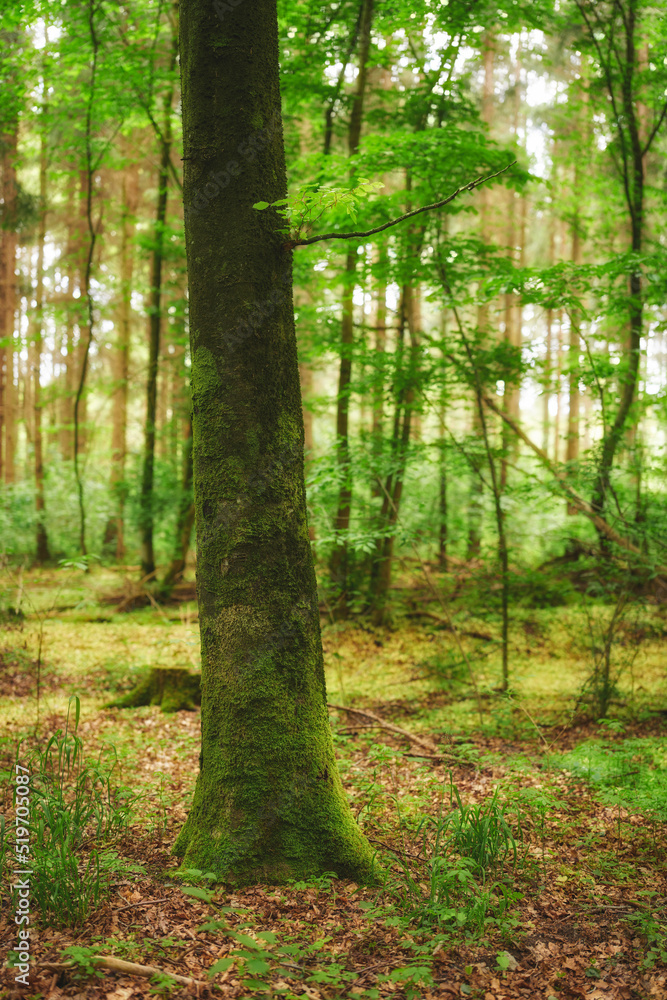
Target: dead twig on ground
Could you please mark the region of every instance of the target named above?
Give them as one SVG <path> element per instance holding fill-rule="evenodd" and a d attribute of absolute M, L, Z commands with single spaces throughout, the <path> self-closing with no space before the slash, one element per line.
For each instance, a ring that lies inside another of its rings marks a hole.
<path fill-rule="evenodd" d="M 370 719 L 376 726 L 387 731 L 406 738 L 410 741 L 419 745 L 428 750 L 430 756 L 437 757 L 441 759 L 458 760 L 454 755 L 443 755 L 437 746 L 429 740 L 418 736 L 400 727 L 386 721 L 376 714 L 369 711 L 328 703 L 328 707 L 337 711 L 355 714 L 361 717 Z"/>
<path fill-rule="evenodd" d="M 119 959 L 112 956 L 104 956 L 96 955 L 90 960 L 98 966 L 111 971 L 151 979 L 154 975 L 167 976 L 179 983 L 189 986 L 194 986 L 198 989 L 207 988 L 208 984 L 190 977 L 186 977 L 152 966 L 145 966 Z M 45 961 L 38 963 L 40 967 L 56 973 L 61 973 L 76 967 L 76 963 L 72 961 L 62 962 L 53 962 Z"/>

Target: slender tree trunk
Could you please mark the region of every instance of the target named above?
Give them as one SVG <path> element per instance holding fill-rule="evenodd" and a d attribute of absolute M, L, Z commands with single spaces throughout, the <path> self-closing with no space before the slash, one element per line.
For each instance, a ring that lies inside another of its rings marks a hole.
<path fill-rule="evenodd" d="M 563 325 L 563 311 L 558 309 L 557 319 L 555 371 L 556 385 L 556 412 L 554 422 L 554 447 L 553 454 L 555 463 L 560 462 L 561 446 L 560 438 L 562 419 L 562 403 L 563 397 L 561 381 L 562 369 Z"/>
<path fill-rule="evenodd" d="M 342 303 L 341 334 L 341 356 L 338 391 L 336 425 L 338 466 L 341 482 L 334 524 L 336 532 L 336 540 L 330 560 L 330 575 L 335 591 L 332 607 L 333 616 L 340 621 L 346 619 L 348 614 L 348 552 L 347 535 L 350 523 L 352 492 L 349 439 L 349 416 L 353 350 L 354 346 L 353 301 L 357 256 L 355 247 L 347 252 Z M 348 149 L 350 157 L 356 154 L 359 147 L 368 74 L 368 60 L 370 50 L 374 0 L 363 0 L 360 29 L 359 69 L 348 129 Z"/>
<path fill-rule="evenodd" d="M 398 353 L 402 354 L 403 330 L 407 322 L 410 340 L 405 386 L 397 392 L 391 453 L 391 469 L 383 489 L 383 502 L 381 514 L 382 538 L 379 543 L 376 559 L 372 569 L 370 599 L 372 623 L 378 628 L 386 623 L 387 603 L 391 579 L 396 526 L 398 521 L 410 441 L 415 398 L 415 387 L 418 375 L 419 313 L 415 289 L 408 283 L 403 287 Z"/>
<path fill-rule="evenodd" d="M 14 344 L 17 297 L 16 268 L 17 226 L 17 194 L 16 165 L 18 121 L 14 121 L 0 137 L 2 149 L 2 191 L 4 224 L 0 232 L 0 482 L 13 483 L 15 474 L 16 428 L 16 389 L 14 377 L 15 357 Z"/>
<path fill-rule="evenodd" d="M 116 327 L 117 331 L 113 357 L 114 375 L 114 385 L 112 405 L 112 466 L 110 484 L 116 510 L 107 525 L 104 541 L 105 547 L 115 546 L 116 559 L 120 561 L 125 557 L 125 528 L 124 523 L 127 414 L 132 313 L 131 299 L 134 267 L 134 249 L 132 243 L 135 225 L 135 215 L 138 204 L 138 167 L 131 163 L 123 172 L 120 260 L 120 290 Z"/>
<path fill-rule="evenodd" d="M 86 400 L 85 396 L 87 373 L 91 347 L 93 339 L 93 306 L 91 286 L 92 269 L 97 233 L 92 216 L 92 189 L 93 181 L 92 158 L 92 141 L 89 118 L 87 135 L 88 169 L 82 175 L 82 190 L 85 197 L 85 216 L 88 227 L 88 245 L 82 273 L 82 290 L 86 315 L 85 323 L 79 323 L 79 339 L 76 352 L 79 360 L 79 377 L 73 406 L 73 452 L 74 470 L 77 487 L 79 510 L 79 547 L 82 555 L 87 555 L 86 518 L 84 488 L 80 465 L 80 457 L 85 448 L 86 436 L 85 428 L 86 416 Z"/>
<path fill-rule="evenodd" d="M 75 354 L 74 317 L 78 304 L 73 295 L 75 283 L 75 260 L 78 242 L 77 225 L 75 221 L 75 183 L 72 178 L 67 186 L 66 220 L 67 232 L 66 240 L 65 261 L 67 276 L 67 294 L 63 304 L 64 314 L 62 340 L 64 351 L 59 360 L 64 369 L 61 378 L 61 390 L 58 402 L 59 424 L 59 444 L 61 457 L 65 460 L 71 460 L 73 455 L 73 404 L 76 390 L 75 385 Z"/>
<path fill-rule="evenodd" d="M 546 327 L 544 379 L 542 422 L 542 450 L 547 454 L 549 453 L 550 419 L 550 402 L 552 394 L 553 364 L 553 309 L 547 308 L 545 317 Z M 548 262 L 550 267 L 554 264 L 555 241 L 555 228 L 553 215 L 551 215 L 549 222 Z"/>
<path fill-rule="evenodd" d="M 33 359 L 34 453 L 35 496 L 36 524 L 36 561 L 39 566 L 45 564 L 50 558 L 45 516 L 42 420 L 41 367 L 44 314 L 44 249 L 46 236 L 47 172 L 46 140 L 42 133 L 40 155 L 40 215 L 38 235 L 36 287 L 36 303 L 33 333 Z"/>
<path fill-rule="evenodd" d="M 182 578 L 187 559 L 195 515 L 195 509 L 192 494 L 193 471 L 192 426 L 190 422 L 188 435 L 184 443 L 183 454 L 183 465 L 180 502 L 175 535 L 175 544 L 172 559 L 162 582 L 162 589 L 168 589 Z"/>
<path fill-rule="evenodd" d="M 373 856 L 352 817 L 338 774 L 327 711 L 316 580 L 308 536 L 303 463 L 303 423 L 292 296 L 292 263 L 276 212 L 252 210 L 259 197 L 271 203 L 286 196 L 287 185 L 280 114 L 277 8 L 274 0 L 240 4 L 220 20 L 209 0 L 181 0 L 181 62 L 183 105 L 185 230 L 189 278 L 193 405 L 193 450 L 197 539 L 197 575 L 202 656 L 202 747 L 192 809 L 174 848 L 185 864 L 239 882 L 277 882 L 334 871 L 340 876 L 366 881 L 373 878 Z M 247 143 L 259 123 L 272 133 L 261 155 L 228 173 L 229 153 Z M 229 178 L 224 197 L 213 195 L 203 211 L 196 208 L 199 191 L 214 191 L 221 176 Z"/>
<path fill-rule="evenodd" d="M 151 288 L 149 314 L 149 357 L 146 393 L 146 417 L 143 471 L 140 498 L 141 542 L 141 575 L 145 578 L 155 574 L 155 564 L 153 542 L 154 527 L 153 508 L 154 466 L 156 430 L 158 365 L 160 348 L 163 251 L 168 192 L 169 170 L 171 151 L 171 122 L 173 95 L 173 88 L 170 88 L 164 100 L 164 114 L 158 178 L 158 192 L 151 271 Z M 176 58 L 177 37 L 175 34 L 169 73 L 173 72 Z"/>
<path fill-rule="evenodd" d="M 480 476 L 473 470 L 470 480 L 470 491 L 467 509 L 467 539 L 466 556 L 468 560 L 478 559 L 481 551 L 484 485 Z M 495 44 L 493 31 L 486 31 L 483 38 L 484 72 L 481 113 L 488 130 L 492 131 L 494 111 L 494 70 Z M 486 245 L 490 244 L 492 239 L 492 229 L 490 216 L 491 200 L 491 191 L 484 184 L 480 190 L 480 239 Z M 479 302 L 477 309 L 477 326 L 482 336 L 488 334 L 489 320 L 489 307 L 487 302 Z M 481 439 L 482 433 L 477 404 L 474 398 L 473 403 L 470 430 L 471 437 L 476 440 Z"/>
<path fill-rule="evenodd" d="M 511 189 L 508 190 L 507 241 L 510 259 L 522 267 L 524 262 L 525 227 L 526 219 L 526 203 L 525 196 L 520 196 Z M 505 294 L 505 321 L 504 340 L 509 347 L 520 349 L 522 338 L 521 328 L 522 322 L 522 311 L 519 299 L 514 292 Z M 507 425 L 503 422 L 501 430 L 503 450 L 500 472 L 500 485 L 502 490 L 506 490 L 508 471 L 508 461 L 515 461 L 518 445 L 518 439 L 509 432 Z M 521 106 L 521 41 L 519 41 L 514 68 L 514 76 L 512 130 L 516 141 L 519 133 Z M 504 395 L 505 412 L 513 419 L 518 419 L 520 410 L 520 384 L 510 384 L 505 386 Z M 517 202 L 519 206 L 519 218 L 517 227 Z"/>
<path fill-rule="evenodd" d="M 622 24 L 624 47 L 621 63 L 619 98 L 622 106 L 618 120 L 621 140 L 625 145 L 622 167 L 624 187 L 631 232 L 630 249 L 634 254 L 640 254 L 643 246 L 644 208 L 644 154 L 640 133 L 641 103 L 637 98 L 636 73 L 639 61 L 636 49 L 637 5 L 630 2 L 623 13 Z M 628 278 L 629 303 L 628 307 L 630 332 L 627 345 L 625 362 L 620 373 L 620 401 L 613 420 L 607 428 L 602 441 L 591 500 L 592 509 L 601 516 L 604 512 L 610 488 L 610 478 L 617 450 L 621 442 L 636 394 L 639 376 L 643 322 L 644 298 L 642 275 L 639 266 L 633 265 Z M 600 545 L 608 549 L 608 539 L 600 535 Z M 618 51 L 615 47 L 615 59 L 619 59 Z"/>
<path fill-rule="evenodd" d="M 542 401 L 542 449 L 548 454 L 549 446 L 551 418 L 550 419 L 551 381 L 553 374 L 553 311 L 550 307 L 546 312 L 545 322 L 546 326 L 545 351 L 544 386 Z"/>
<path fill-rule="evenodd" d="M 566 450 L 566 461 L 574 466 L 578 463 L 580 446 L 580 425 L 579 354 L 581 347 L 580 327 L 581 319 L 579 311 L 573 308 L 570 313 L 568 365 L 568 393 L 569 399 Z M 577 265 L 581 264 L 581 243 L 578 213 L 576 211 L 572 231 L 572 249 L 571 254 L 573 263 Z M 575 515 L 579 512 L 573 504 L 568 503 L 567 508 L 568 515 Z M 578 178 L 579 170 L 575 168 L 575 178 L 574 189 L 578 190 Z"/>
<path fill-rule="evenodd" d="M 382 278 L 377 287 L 375 293 L 374 342 L 374 352 L 377 369 L 374 376 L 372 394 L 372 448 L 374 468 L 374 474 L 379 474 L 381 462 L 383 442 L 384 402 L 384 365 L 386 349 L 387 329 L 387 309 L 386 300 L 387 288 L 386 281 Z M 372 496 L 380 495 L 376 481 L 372 487 Z M 384 267 L 386 255 L 382 252 L 378 262 Z"/>

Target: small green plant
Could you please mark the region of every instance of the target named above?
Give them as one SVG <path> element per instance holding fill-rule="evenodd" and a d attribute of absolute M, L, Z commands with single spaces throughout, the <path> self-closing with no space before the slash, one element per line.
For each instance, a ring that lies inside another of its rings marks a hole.
<path fill-rule="evenodd" d="M 629 641 L 628 637 L 637 635 L 637 629 L 628 628 L 627 616 L 632 606 L 629 600 L 629 586 L 627 582 L 613 580 L 609 585 L 598 583 L 591 586 L 584 602 L 584 608 L 587 620 L 588 640 L 587 645 L 592 663 L 592 668 L 581 689 L 575 712 L 584 704 L 589 704 L 595 713 L 594 717 L 605 718 L 612 703 L 619 699 L 619 682 L 623 674 L 631 672 L 640 648 L 638 637 Z M 610 615 L 607 607 L 592 607 L 590 598 L 614 599 Z M 638 608 L 634 606 L 635 617 L 639 614 Z M 619 642 L 623 633 L 624 643 Z"/>
<path fill-rule="evenodd" d="M 309 889 L 313 889 L 319 894 L 321 892 L 326 893 L 331 892 L 338 874 L 331 872 L 326 872 L 319 876 L 315 876 L 307 880 L 288 880 L 287 884 L 296 891 L 305 891 Z M 334 900 L 335 898 L 335 888 L 334 890 Z"/>
<path fill-rule="evenodd" d="M 80 978 L 101 977 L 105 974 L 96 966 L 95 960 L 97 956 L 95 948 L 75 945 L 66 948 L 61 952 L 62 956 L 72 964 L 74 968 L 74 978 Z"/>
<path fill-rule="evenodd" d="M 654 891 L 648 890 L 642 890 L 637 894 L 644 898 L 646 908 L 631 915 L 627 918 L 637 929 L 646 942 L 646 946 L 641 965 L 642 969 L 651 969 L 657 962 L 667 965 L 667 924 L 659 919 L 658 914 L 653 911 L 653 898 L 658 894 Z"/>
<path fill-rule="evenodd" d="M 150 978 L 151 985 L 150 990 L 151 994 L 161 995 L 168 994 L 179 988 L 179 983 L 172 977 L 164 973 L 157 973 Z"/>
<path fill-rule="evenodd" d="M 140 866 L 130 866 L 115 852 L 99 848 L 100 843 L 108 843 L 126 827 L 132 806 L 138 797 L 113 780 L 117 760 L 114 747 L 110 747 L 93 763 L 85 762 L 82 742 L 77 732 L 80 715 L 79 697 L 73 696 L 75 715 L 71 730 L 69 709 L 64 731 L 58 730 L 43 747 L 37 746 L 27 753 L 24 766 L 30 775 L 31 803 L 29 825 L 32 867 L 34 874 L 31 884 L 32 895 L 46 926 L 73 926 L 83 921 L 105 893 L 110 877 L 121 872 L 138 871 Z M 85 856 L 85 847 L 91 843 L 97 845 Z M 16 755 L 17 765 L 21 752 L 20 743 Z"/>
<path fill-rule="evenodd" d="M 388 975 L 379 975 L 378 981 L 396 984 L 400 984 L 402 991 L 408 1000 L 423 996 L 424 989 L 430 989 L 435 983 L 429 966 L 423 965 L 409 965 L 391 971 Z"/>
<path fill-rule="evenodd" d="M 434 925 L 480 932 L 489 921 L 499 922 L 508 912 L 510 906 L 521 896 L 511 892 L 501 879 L 487 883 L 487 876 L 511 855 L 515 863 L 517 858 L 516 842 L 495 794 L 491 802 L 475 806 L 465 806 L 450 776 L 450 806 L 457 806 L 450 814 L 444 815 L 444 787 L 438 818 L 424 818 L 418 830 L 422 837 L 421 854 L 425 861 L 425 869 L 415 873 L 405 858 L 401 856 L 402 873 L 398 879 L 387 879 L 387 887 L 411 922 L 419 926 Z"/>
<path fill-rule="evenodd" d="M 357 821 L 362 825 L 371 815 L 376 800 L 384 794 L 384 788 L 379 777 L 383 769 L 388 763 L 396 758 L 396 752 L 384 744 L 377 744 L 373 743 L 368 750 L 368 759 L 373 762 L 373 768 L 370 775 L 366 775 L 358 782 L 359 796 L 361 803 L 356 815 Z"/>

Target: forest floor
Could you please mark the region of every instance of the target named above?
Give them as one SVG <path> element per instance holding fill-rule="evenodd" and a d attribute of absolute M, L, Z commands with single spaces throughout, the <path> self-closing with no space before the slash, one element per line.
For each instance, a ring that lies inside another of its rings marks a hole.
<path fill-rule="evenodd" d="M 17 988 L 7 958 L 17 945 L 6 877 L 2 889 L 0 997 L 123 999 L 155 996 L 415 998 L 642 1000 L 667 997 L 667 692 L 665 609 L 644 605 L 616 631 L 613 652 L 620 701 L 601 723 L 581 696 L 594 663 L 596 629 L 604 630 L 610 609 L 520 609 L 512 617 L 509 697 L 498 694 L 498 622 L 496 613 L 456 611 L 457 636 L 433 606 L 429 617 L 401 618 L 392 630 L 373 630 L 360 623 L 323 626 L 332 725 L 343 783 L 362 828 L 377 850 L 383 883 L 372 890 L 326 875 L 306 882 L 231 891 L 192 871 L 181 873 L 170 849 L 187 813 L 198 766 L 199 713 L 191 710 L 165 714 L 155 707 L 120 710 L 104 706 L 134 685 L 147 666 L 199 666 L 195 604 L 118 613 L 103 602 L 117 574 L 28 573 L 19 582 L 25 617 L 0 624 L 0 776 L 4 819 L 14 824 L 10 779 L 20 738 L 19 760 L 26 762 L 64 727 L 71 695 L 81 699 L 78 732 L 86 758 L 134 800 L 132 810 L 113 836 L 83 839 L 71 877 L 90 902 L 67 927 L 76 900 L 53 897 L 32 913 L 30 986 Z M 163 970 L 157 980 L 94 965 L 95 954 Z M 16 601 L 17 581 L 13 576 L 6 605 Z M 191 985 L 175 983 L 170 974 L 190 978 Z M 89 862 L 102 857 L 102 876 Z"/>

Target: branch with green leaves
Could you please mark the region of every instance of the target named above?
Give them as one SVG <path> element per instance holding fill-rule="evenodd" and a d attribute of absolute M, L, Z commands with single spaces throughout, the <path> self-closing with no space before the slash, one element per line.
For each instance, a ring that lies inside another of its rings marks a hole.
<path fill-rule="evenodd" d="M 382 188 L 382 183 L 362 179 L 354 189 L 321 189 L 311 193 L 304 187 L 295 203 L 285 198 L 272 203 L 258 202 L 252 206 L 259 211 L 274 207 L 289 224 L 283 231 L 287 237 L 286 247 L 290 249 L 300 246 L 307 246 L 326 240 L 366 239 L 426 212 L 442 208 L 464 193 L 469 192 L 504 173 L 518 161 L 514 160 L 495 172 L 481 176 L 459 188 L 446 198 L 408 212 L 397 218 L 366 231 L 344 232 L 333 232 L 304 238 L 300 235 L 305 226 L 311 226 L 321 218 L 327 210 L 336 207 L 344 207 L 349 215 L 356 220 L 356 207 L 358 202 L 367 199 L 368 195 Z M 295 217 L 299 220 L 294 224 Z"/>

